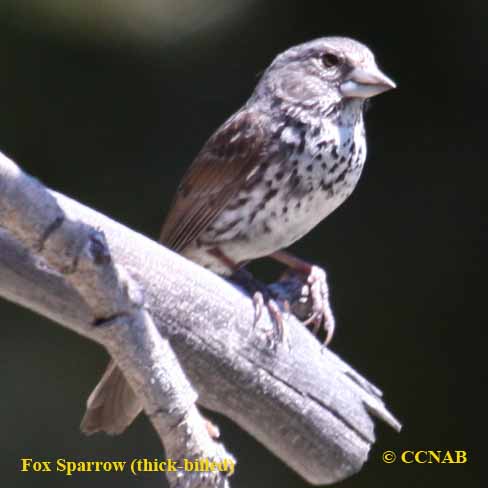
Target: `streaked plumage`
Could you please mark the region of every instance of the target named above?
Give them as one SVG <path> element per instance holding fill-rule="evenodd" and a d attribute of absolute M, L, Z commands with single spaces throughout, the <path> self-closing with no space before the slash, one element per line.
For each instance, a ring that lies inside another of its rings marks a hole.
<path fill-rule="evenodd" d="M 207 142 L 184 177 L 161 233 L 160 242 L 216 272 L 227 276 L 235 270 L 228 262 L 239 264 L 274 252 L 287 247 L 307 233 L 346 199 L 357 184 L 366 156 L 366 147 L 363 119 L 364 98 L 344 96 L 341 87 L 355 69 L 375 75 L 376 94 L 392 87 L 393 83 L 378 71 L 370 50 L 358 42 L 345 38 L 324 38 L 295 47 L 279 55 L 264 74 L 246 105 L 224 123 Z M 324 66 L 324 56 L 334 56 L 343 61 L 337 66 Z M 223 253 L 229 260 L 219 259 Z"/>
<path fill-rule="evenodd" d="M 394 83 L 380 72 L 369 49 L 356 41 L 346 38 L 333 37 L 319 39 L 291 48 L 278 56 L 264 74 L 248 102 L 215 132 L 198 155 L 183 179 L 161 233 L 161 242 L 198 263 L 224 275 L 230 274 L 243 262 L 265 256 L 287 247 L 308 232 L 346 199 L 358 181 L 366 155 L 363 115 L 363 100 L 394 87 Z M 111 433 L 121 433 L 140 412 L 140 404 L 116 366 L 112 363 L 88 401 L 87 411 L 82 422 L 82 431 L 90 433 L 102 430 Z"/>

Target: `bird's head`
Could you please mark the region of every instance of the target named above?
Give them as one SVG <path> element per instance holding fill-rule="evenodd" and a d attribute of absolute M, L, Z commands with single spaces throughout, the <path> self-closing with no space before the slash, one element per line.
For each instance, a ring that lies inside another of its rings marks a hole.
<path fill-rule="evenodd" d="M 350 38 L 338 37 L 325 37 L 293 47 L 277 56 L 265 73 L 256 90 L 256 95 L 271 93 L 283 100 L 306 106 L 319 103 L 328 105 L 347 99 L 356 99 L 363 100 L 374 96 L 396 87 L 395 83 L 379 70 L 373 54 L 366 46 Z"/>

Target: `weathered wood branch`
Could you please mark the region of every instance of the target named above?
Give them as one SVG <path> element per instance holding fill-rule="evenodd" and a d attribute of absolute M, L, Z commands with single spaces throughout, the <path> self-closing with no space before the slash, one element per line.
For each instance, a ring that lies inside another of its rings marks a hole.
<path fill-rule="evenodd" d="M 122 370 L 158 433 L 168 453 L 175 459 L 208 457 L 213 460 L 232 457 L 208 435 L 204 419 L 200 415 L 195 405 L 197 395 L 184 373 L 168 341 L 158 331 L 145 305 L 141 289 L 122 266 L 112 260 L 103 232 L 66 214 L 46 188 L 20 171 L 14 163 L 0 155 L 0 225 L 10 233 L 3 232 L 6 245 L 1 247 L 4 252 L 9 250 L 8 244 L 23 245 L 34 260 L 32 264 L 45 273 L 54 273 L 79 295 L 87 310 L 86 332 L 88 336 L 104 345 Z M 178 477 L 171 472 L 166 473 L 171 486 L 203 487 L 229 486 L 225 475 L 215 471 L 214 476 L 202 477 L 200 473 L 180 472 Z M 1 273 L 2 282 L 8 281 L 8 274 Z M 6 261 L 12 268 L 13 260 Z"/>
<path fill-rule="evenodd" d="M 401 427 L 384 406 L 379 391 L 328 349 L 323 348 L 293 316 L 286 320 L 287 340 L 274 351 L 268 347 L 265 332 L 273 327 L 267 315 L 261 318 L 256 331 L 252 328 L 254 313 L 251 300 L 228 282 L 164 248 L 157 243 L 62 195 L 46 189 L 25 175 L 9 160 L 0 155 L 0 295 L 33 310 L 103 345 L 115 359 L 139 396 L 166 446 L 179 452 L 200 453 L 202 457 L 230 456 L 205 434 L 202 421 L 193 406 L 194 389 L 198 395 L 197 402 L 232 419 L 311 483 L 330 484 L 355 473 L 362 467 L 375 440 L 373 416 L 382 419 L 396 429 Z M 174 423 L 191 422 L 198 434 L 188 442 L 170 437 Z"/>

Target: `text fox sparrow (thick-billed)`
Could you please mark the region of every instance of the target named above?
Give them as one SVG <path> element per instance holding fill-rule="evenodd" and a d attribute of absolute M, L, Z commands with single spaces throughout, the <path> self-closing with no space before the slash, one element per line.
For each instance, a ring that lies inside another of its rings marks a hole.
<path fill-rule="evenodd" d="M 261 78 L 247 103 L 224 123 L 205 144 L 184 177 L 162 230 L 160 239 L 162 243 L 216 273 L 231 276 L 245 263 L 260 257 L 270 256 L 311 276 L 310 284 L 324 279 L 316 269 L 282 251 L 302 237 L 341 204 L 352 192 L 361 174 L 366 156 L 366 145 L 363 111 L 365 100 L 395 87 L 394 83 L 380 71 L 370 50 L 362 44 L 349 38 L 330 37 L 319 39 L 291 48 L 277 56 Z M 101 431 L 121 432 L 141 410 L 137 398 L 126 391 L 129 387 L 118 369 L 112 364 L 90 398 L 82 427 L 87 432 Z M 330 336 L 334 327 L 322 305 L 317 303 L 315 320 L 323 321 Z"/>

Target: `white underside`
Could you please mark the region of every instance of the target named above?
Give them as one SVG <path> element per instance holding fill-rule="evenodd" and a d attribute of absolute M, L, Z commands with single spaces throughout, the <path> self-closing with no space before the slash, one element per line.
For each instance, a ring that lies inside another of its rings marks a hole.
<path fill-rule="evenodd" d="M 321 159 L 317 158 L 319 150 L 307 143 L 301 157 L 306 159 L 305 164 L 300 164 L 298 174 L 310 190 L 300 198 L 279 194 L 267 202 L 265 211 L 260 211 L 246 229 L 246 239 L 239 238 L 239 225 L 225 232 L 220 231 L 244 214 L 251 214 L 253 210 L 259 206 L 267 192 L 274 187 L 283 186 L 287 179 L 292 177 L 291 169 L 278 183 L 275 175 L 282 167 L 270 166 L 265 173 L 265 180 L 270 180 L 274 182 L 272 187 L 262 187 L 259 191 L 253 190 L 252 197 L 242 190 L 234 199 L 250 198 L 246 205 L 247 209 L 242 207 L 235 210 L 225 210 L 214 223 L 212 233 L 202 234 L 202 243 L 207 239 L 214 244 L 217 238 L 219 250 L 236 263 L 262 257 L 289 246 L 305 235 L 345 201 L 352 192 L 359 178 L 366 155 L 366 146 L 364 136 L 364 129 L 362 123 L 346 127 L 324 126 L 323 131 L 329 139 L 340 141 L 337 149 L 338 159 L 331 156 L 331 147 L 326 147 L 321 154 Z M 202 260 L 202 248 L 194 244 L 185 249 L 184 255 L 221 274 L 227 274 L 231 271 L 220 260 L 209 254 L 207 259 Z M 347 160 L 350 156 L 350 141 L 356 141 L 354 155 L 356 171 L 349 172 L 343 180 L 332 187 L 330 191 L 323 191 L 320 187 L 320 181 L 333 181 L 347 167 Z M 346 163 L 336 164 L 342 156 L 346 159 Z M 312 171 L 304 170 L 309 163 L 313 165 Z M 322 161 L 327 163 L 327 169 L 322 168 Z M 283 130 L 283 137 L 292 137 Z M 331 171 L 333 165 L 338 167 Z"/>

